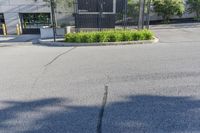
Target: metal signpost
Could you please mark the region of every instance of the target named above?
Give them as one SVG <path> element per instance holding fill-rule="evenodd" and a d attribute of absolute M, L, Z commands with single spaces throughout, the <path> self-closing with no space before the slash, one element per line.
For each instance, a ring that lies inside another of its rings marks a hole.
<path fill-rule="evenodd" d="M 51 8 L 52 22 L 53 34 L 54 42 L 56 42 L 56 24 L 55 11 L 56 5 L 54 0 L 51 0 Z"/>

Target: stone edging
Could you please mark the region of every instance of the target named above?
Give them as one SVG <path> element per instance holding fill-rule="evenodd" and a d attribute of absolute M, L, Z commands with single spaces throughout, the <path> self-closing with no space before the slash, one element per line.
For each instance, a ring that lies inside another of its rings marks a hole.
<path fill-rule="evenodd" d="M 103 46 L 118 45 L 125 45 L 140 44 L 147 44 L 151 43 L 150 44 L 159 42 L 159 39 L 155 37 L 154 38 L 153 40 L 148 40 L 134 41 L 118 42 L 112 42 L 96 43 L 74 43 L 58 42 L 53 42 L 52 39 L 46 40 L 39 39 L 39 44 L 47 46 L 61 46 L 70 47 L 85 46 Z"/>

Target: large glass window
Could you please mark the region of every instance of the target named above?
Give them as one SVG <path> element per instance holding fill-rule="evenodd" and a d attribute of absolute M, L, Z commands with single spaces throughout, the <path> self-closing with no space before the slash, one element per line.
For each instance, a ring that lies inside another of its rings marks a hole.
<path fill-rule="evenodd" d="M 24 29 L 38 29 L 42 26 L 49 26 L 51 23 L 50 17 L 50 13 L 23 13 L 22 15 L 21 13 L 21 17 L 22 27 Z"/>

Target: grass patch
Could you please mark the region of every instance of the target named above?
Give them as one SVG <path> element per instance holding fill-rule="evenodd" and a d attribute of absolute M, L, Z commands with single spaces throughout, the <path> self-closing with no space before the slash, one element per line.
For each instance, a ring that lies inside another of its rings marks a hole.
<path fill-rule="evenodd" d="M 149 40 L 153 39 L 154 33 L 149 30 L 114 30 L 103 30 L 105 31 L 95 32 L 88 32 L 70 33 L 65 35 L 65 42 L 76 43 L 89 43 L 106 42 L 115 42 L 132 41 L 145 40 Z"/>

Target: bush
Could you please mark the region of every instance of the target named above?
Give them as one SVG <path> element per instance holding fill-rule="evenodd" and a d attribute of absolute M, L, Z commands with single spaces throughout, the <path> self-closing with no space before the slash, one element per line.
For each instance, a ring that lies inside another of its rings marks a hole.
<path fill-rule="evenodd" d="M 156 13 L 158 13 L 159 16 L 163 16 L 162 17 L 165 23 L 168 23 L 171 17 L 175 15 L 179 15 L 177 16 L 181 17 L 185 10 L 185 8 L 183 0 L 153 0 L 154 9 Z"/>
<path fill-rule="evenodd" d="M 79 43 L 87 43 L 104 42 L 116 42 L 129 41 L 146 40 L 151 40 L 153 37 L 153 33 L 151 31 L 147 30 L 139 30 L 141 31 L 133 30 L 104 30 L 106 31 L 94 32 L 86 32 L 74 33 L 66 34 L 65 36 L 65 40 L 66 42 Z"/>
<path fill-rule="evenodd" d="M 200 20 L 200 0 L 188 0 L 187 3 L 189 6 L 189 7 L 188 9 L 189 13 L 191 13 L 195 12 L 196 14 L 196 19 L 199 20 Z"/>

